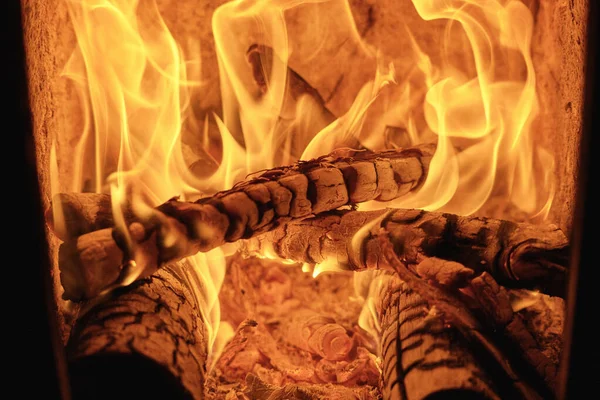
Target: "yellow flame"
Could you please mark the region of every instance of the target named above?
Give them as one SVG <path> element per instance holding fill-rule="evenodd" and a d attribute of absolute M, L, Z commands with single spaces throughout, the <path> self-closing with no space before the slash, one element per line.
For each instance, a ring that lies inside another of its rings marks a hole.
<path fill-rule="evenodd" d="M 381 336 L 381 327 L 379 319 L 379 312 L 378 307 L 381 300 L 381 296 L 394 278 L 388 271 L 380 270 L 368 270 L 358 272 L 354 274 L 354 285 L 356 295 L 364 302 L 358 320 L 359 326 L 371 335 L 377 342 Z"/>
<path fill-rule="evenodd" d="M 183 157 L 181 135 L 185 122 L 193 118 L 191 95 L 202 88 L 200 54 L 189 49 L 200 49 L 198 42 L 187 41 L 184 47 L 173 38 L 154 1 L 106 0 L 66 1 L 78 44 L 65 68 L 63 76 L 71 80 L 78 89 L 84 116 L 83 131 L 74 153 L 74 174 L 70 190 L 82 191 L 86 180 L 92 181 L 91 187 L 97 192 L 107 192 L 111 194 L 115 224 L 122 227 L 126 224 L 122 209 L 129 202 L 140 216 L 151 213 L 153 207 L 177 195 L 186 200 L 230 186 L 235 180 L 235 159 L 241 149 L 220 123 L 224 153 L 222 167 L 206 180 L 197 179 L 190 171 Z M 212 252 L 191 257 L 179 263 L 187 267 L 180 269 L 194 291 L 195 300 L 207 324 L 210 346 L 215 343 L 220 321 L 218 292 L 224 276 L 225 264 L 223 252 L 219 249 Z M 133 267 L 129 281 L 136 279 L 142 271 Z M 93 149 L 94 164 L 90 163 L 89 148 Z"/>
<path fill-rule="evenodd" d="M 511 306 L 514 312 L 517 312 L 526 308 L 530 307 L 538 302 L 542 299 L 541 295 L 539 291 L 532 291 L 521 289 L 523 290 L 518 291 L 518 296 L 513 296 L 511 299 Z"/>
<path fill-rule="evenodd" d="M 467 43 L 460 61 L 445 55 L 439 60 L 428 54 L 408 27 L 397 34 L 408 34 L 410 46 L 405 53 L 411 68 L 400 68 L 363 42 L 358 33 L 347 0 L 238 0 L 225 3 L 214 12 L 212 21 L 223 109 L 196 118 L 194 108 L 205 87 L 199 42 L 190 37 L 175 41 L 154 0 L 66 0 L 78 43 L 62 74 L 75 85 L 83 113 L 82 134 L 73 151 L 74 167 L 68 183 L 58 178 L 57 153 L 53 145 L 51 174 L 53 193 L 63 188 L 111 193 L 116 224 L 125 225 L 123 206 L 130 203 L 139 215 L 151 214 L 154 207 L 176 195 L 187 201 L 228 188 L 250 173 L 325 154 L 339 147 L 361 146 L 375 150 L 399 146 L 384 139 L 385 126 L 403 127 L 409 143 L 437 142 L 437 149 L 430 164 L 428 177 L 419 191 L 388 203 L 366 203 L 360 209 L 395 207 L 436 209 L 459 214 L 475 213 L 494 197 L 513 204 L 531 217 L 545 219 L 553 199 L 553 155 L 536 146 L 530 127 L 538 114 L 535 73 L 530 52 L 533 18 L 527 7 L 517 0 L 412 0 L 422 20 L 447 20 L 443 49 Z M 297 72 L 308 81 L 314 80 L 332 94 L 336 86 L 319 75 L 323 70 L 335 68 L 327 57 L 350 42 L 366 67 L 373 64 L 373 76 L 346 105 L 339 99 L 328 99 L 327 109 L 310 95 L 292 93 L 290 61 L 304 59 L 308 69 Z M 195 300 L 209 325 L 211 345 L 218 346 L 219 319 L 218 293 L 225 269 L 224 257 L 231 249 L 219 249 L 181 261 L 183 271 L 195 293 Z M 182 132 L 194 131 L 208 158 L 219 166 L 201 177 L 194 176 L 184 155 Z M 316 276 L 323 272 L 345 269 L 334 259 L 302 268 Z M 366 320 L 374 311 L 374 303 L 367 301 L 362 323 L 376 330 L 376 322 Z M 219 140 L 216 152 L 208 123 L 214 122 Z M 55 224 L 64 223 L 59 207 L 54 209 Z M 276 252 L 267 250 L 262 256 L 276 259 Z M 325 115 L 335 109 L 338 119 Z M 454 41 L 457 34 L 466 40 Z M 331 20 L 320 15 L 336 15 Z"/>
<path fill-rule="evenodd" d="M 528 8 L 521 1 L 413 0 L 416 9 L 423 20 L 447 19 L 450 28 L 446 31 L 445 41 L 456 41 L 456 31 L 459 27 L 471 46 L 464 53 L 471 58 L 475 68 L 474 72 L 445 60 L 445 64 L 432 66 L 411 35 L 417 65 L 425 76 L 423 86 L 428 87 L 423 107 L 427 127 L 416 135 L 410 134 L 414 142 L 424 142 L 431 132 L 436 135 L 437 147 L 426 182 L 418 192 L 391 202 L 386 206 L 439 210 L 465 215 L 475 213 L 494 196 L 503 198 L 531 217 L 546 218 L 553 197 L 554 185 L 547 173 L 553 169 L 553 158 L 543 149 L 535 146 L 530 126 L 538 114 L 538 105 L 535 85 L 536 79 L 530 49 L 533 26 L 533 18 Z M 361 209 L 381 208 L 381 204 L 362 204 Z M 505 71 L 507 64 L 522 67 Z"/>
<path fill-rule="evenodd" d="M 315 264 L 312 273 L 312 277 L 315 278 L 324 272 L 340 272 L 348 270 L 338 260 L 331 258 L 327 258 L 323 262 Z"/>

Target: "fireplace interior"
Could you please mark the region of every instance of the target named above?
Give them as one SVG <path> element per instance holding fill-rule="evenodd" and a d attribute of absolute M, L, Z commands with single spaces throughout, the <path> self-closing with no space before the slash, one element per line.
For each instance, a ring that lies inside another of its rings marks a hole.
<path fill-rule="evenodd" d="M 33 207 L 44 213 L 41 249 L 50 262 L 36 261 L 48 276 L 49 332 L 56 335 L 54 372 L 63 398 L 320 399 L 509 399 L 568 398 L 583 387 L 575 343 L 581 338 L 586 266 L 584 232 L 590 200 L 584 203 L 592 125 L 593 5 L 586 0 L 414 0 L 390 1 L 326 0 L 322 1 L 22 0 L 20 12 L 30 116 L 23 116 L 31 128 L 39 190 Z"/>

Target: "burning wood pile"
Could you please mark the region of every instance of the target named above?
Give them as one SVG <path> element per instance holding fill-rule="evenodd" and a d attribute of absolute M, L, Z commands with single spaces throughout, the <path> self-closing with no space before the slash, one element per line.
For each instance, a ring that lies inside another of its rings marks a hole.
<path fill-rule="evenodd" d="M 434 398 L 537 399 L 554 397 L 560 355 L 569 246 L 562 231 L 546 222 L 554 192 L 552 155 L 536 144 L 532 133 L 539 107 L 530 48 L 534 20 L 530 8 L 520 1 L 444 2 L 414 0 L 401 8 L 406 28 L 402 47 L 395 44 L 397 32 L 385 34 L 389 54 L 382 54 L 366 41 L 377 7 L 364 4 L 340 0 L 307 3 L 236 0 L 212 9 L 208 61 L 194 53 L 202 46 L 173 37 L 155 2 L 90 0 L 68 3 L 78 45 L 64 73 L 82 93 L 83 133 L 77 141 L 72 185 L 62 184 L 58 172 L 69 162 L 64 143 L 52 152 L 53 205 L 47 224 L 61 242 L 58 257 L 63 300 L 81 307 L 67 343 L 76 398 L 107 397 L 127 386 L 137 398 L 140 388 L 126 378 L 138 371 L 149 392 L 161 385 L 171 398 L 220 399 L 430 399 Z M 448 43 L 443 47 L 428 30 L 412 33 L 408 22 L 421 26 L 426 20 Z M 98 25 L 107 35 L 92 34 Z"/>
<path fill-rule="evenodd" d="M 423 398 L 435 393 L 470 393 L 485 398 L 546 398 L 552 394 L 556 381 L 568 248 L 566 237 L 554 225 L 538 226 L 478 217 L 468 217 L 415 210 L 392 209 L 366 212 L 352 210 L 352 205 L 372 199 L 392 199 L 418 189 L 427 172 L 431 145 L 382 153 L 345 151 L 283 168 L 271 170 L 237 184 L 234 188 L 194 202 L 168 201 L 146 216 L 128 213 L 124 227 L 115 226 L 106 208 L 110 200 L 100 195 L 66 194 L 58 196 L 74 237 L 62 236 L 61 273 L 66 299 L 75 300 L 91 299 L 142 278 L 140 282 L 126 288 L 118 295 L 87 312 L 72 337 L 76 359 L 108 351 L 139 352 L 176 370 L 181 381 L 214 398 L 284 399 L 289 398 Z M 240 240 L 245 258 L 239 252 L 229 260 L 227 279 L 219 297 L 227 320 L 236 331 L 207 375 L 204 339 L 195 337 L 202 319 L 189 303 L 185 281 L 171 264 L 195 253 Z M 355 271 L 381 271 L 377 292 L 364 297 L 375 303 L 372 332 L 364 331 L 358 320 L 363 304 L 351 301 Z M 344 271 L 314 279 L 302 273 L 301 265 L 318 268 L 332 261 Z M 176 360 L 165 361 L 152 347 L 163 348 L 168 342 Z M 252 255 L 274 255 L 294 265 L 257 258 Z M 140 341 L 158 325 L 162 326 L 148 345 Z M 162 318 L 151 310 L 167 310 Z M 182 365 L 189 358 L 193 369 Z"/>

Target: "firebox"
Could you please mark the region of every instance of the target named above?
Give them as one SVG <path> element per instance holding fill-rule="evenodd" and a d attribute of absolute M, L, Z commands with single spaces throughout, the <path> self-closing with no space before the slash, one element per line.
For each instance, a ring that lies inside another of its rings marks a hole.
<path fill-rule="evenodd" d="M 589 230 L 587 161 L 591 152 L 594 5 L 584 0 L 543 2 L 534 0 L 272 1 L 72 0 L 22 1 L 20 5 L 30 116 L 39 190 L 34 186 L 36 212 L 43 212 L 42 252 L 50 262 L 37 261 L 45 277 L 56 381 L 61 398 L 322 399 L 569 398 L 582 389 L 580 360 L 586 287 L 585 227 Z"/>

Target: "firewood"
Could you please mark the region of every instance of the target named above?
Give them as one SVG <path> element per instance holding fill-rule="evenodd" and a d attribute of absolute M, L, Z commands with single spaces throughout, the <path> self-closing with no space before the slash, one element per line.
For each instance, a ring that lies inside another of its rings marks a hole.
<path fill-rule="evenodd" d="M 524 356 L 512 346 L 516 344 L 527 351 L 534 347 L 527 333 L 503 324 L 512 325 L 514 320 L 510 306 L 508 296 L 503 296 L 502 290 L 490 283 L 491 276 L 485 272 L 471 280 L 466 287 L 472 290 L 467 292 L 474 296 L 464 296 L 462 291 L 440 285 L 433 284 L 426 279 L 435 278 L 436 274 L 424 277 L 420 277 L 398 258 L 392 242 L 386 236 L 378 237 L 381 251 L 381 262 L 386 264 L 398 274 L 408 290 L 415 291 L 429 307 L 428 316 L 438 315 L 442 318 L 445 327 L 454 327 L 461 337 L 453 337 L 453 347 L 462 339 L 467 341 L 472 355 L 476 357 L 480 365 L 489 375 L 494 377 L 495 386 L 501 398 L 521 398 L 528 399 L 553 398 L 554 396 L 548 375 L 534 373 L 534 368 L 543 369 L 550 367 L 550 363 L 537 351 Z M 475 317 L 483 314 L 491 318 L 487 320 Z M 489 290 L 474 290 L 471 288 L 483 286 Z M 490 304 L 499 305 L 501 310 L 497 310 Z M 482 279 L 487 282 L 484 286 L 479 283 Z M 498 301 L 493 294 L 500 294 Z M 505 343 L 507 338 L 514 343 Z"/>
<path fill-rule="evenodd" d="M 382 390 L 385 399 L 424 399 L 436 395 L 451 398 L 468 398 L 497 399 L 501 398 L 492 378 L 473 354 L 473 350 L 468 342 L 437 307 L 435 303 L 430 303 L 395 276 L 390 279 L 381 303 L 382 355 L 383 359 L 382 374 L 383 383 Z"/>
<path fill-rule="evenodd" d="M 56 236 L 63 240 L 76 237 L 89 232 L 114 226 L 113 212 L 111 206 L 111 196 L 106 194 L 98 193 L 57 193 L 53 199 L 53 204 L 59 206 L 65 223 L 59 224 L 55 224 L 54 217 L 51 209 L 47 210 L 46 215 L 46 220 L 49 226 Z M 134 221 L 133 213 L 129 206 L 124 211 L 125 220 L 130 223 Z"/>
<path fill-rule="evenodd" d="M 206 370 L 207 346 L 208 342 L 203 320 L 192 295 L 181 277 L 185 272 L 174 265 L 169 265 L 151 277 L 114 292 L 97 304 L 89 306 L 89 310 L 77 320 L 68 342 L 67 349 L 70 362 L 71 385 L 75 399 L 89 399 L 119 397 L 158 397 L 174 399 L 185 398 L 202 399 Z"/>
<path fill-rule="evenodd" d="M 248 241 L 247 248 L 249 252 L 271 252 L 285 259 L 316 264 L 331 259 L 336 260 L 344 269 L 357 270 L 368 268 L 381 268 L 379 256 L 381 252 L 379 237 L 387 237 L 392 242 L 399 258 L 408 264 L 416 265 L 427 258 L 434 257 L 461 263 L 478 274 L 487 271 L 501 284 L 506 286 L 536 288 L 543 292 L 560 296 L 564 296 L 569 252 L 568 241 L 563 233 L 554 225 L 534 225 L 480 217 L 464 216 L 417 210 L 397 210 L 364 212 L 356 211 L 335 211 L 289 223 L 283 227 Z M 466 277 L 455 277 L 462 281 Z"/>
<path fill-rule="evenodd" d="M 514 346 L 518 347 L 527 361 L 545 381 L 553 391 L 557 382 L 557 365 L 544 354 L 531 333 L 527 328 L 521 316 L 514 313 L 510 303 L 510 299 L 508 291 L 497 283 L 490 275 L 485 272 L 469 282 L 468 288 L 474 293 L 474 299 L 479 306 L 490 319 L 494 328 L 502 331 L 504 335 Z"/>
<path fill-rule="evenodd" d="M 292 399 L 313 400 L 323 399 L 336 400 L 353 400 L 374 399 L 378 398 L 369 387 L 359 388 L 347 388 L 342 386 L 324 385 L 310 385 L 288 384 L 280 388 L 261 381 L 256 375 L 249 374 L 246 379 L 247 388 L 244 392 L 250 399 L 263 400 L 288 400 Z"/>
<path fill-rule="evenodd" d="M 551 296 L 538 292 L 521 289 L 509 289 L 509 293 L 511 300 L 511 305 L 515 313 L 519 315 L 526 325 L 529 332 L 533 335 L 541 350 L 555 365 L 559 365 L 563 347 L 563 329 L 565 325 L 565 300 L 559 297 Z"/>
<path fill-rule="evenodd" d="M 461 279 L 460 285 L 456 285 L 457 279 L 446 279 L 450 276 L 456 276 L 465 277 L 467 268 L 457 263 L 433 258 L 424 261 L 416 267 L 417 274 L 456 296 L 464 301 L 465 305 L 484 317 L 490 330 L 502 334 L 510 346 L 517 347 L 527 363 L 536 370 L 537 374 L 542 377 L 550 389 L 554 390 L 556 385 L 558 362 L 558 357 L 551 358 L 534 337 L 540 334 L 526 325 L 522 314 L 517 313 L 508 290 L 497 283 L 491 275 L 486 272 L 474 277 L 473 270 L 470 275 L 471 279 Z M 426 263 L 425 269 L 421 266 Z M 445 269 L 445 273 L 440 272 Z"/>
<path fill-rule="evenodd" d="M 128 280 L 128 272 L 123 268 L 130 260 L 136 264 L 136 270 L 148 274 L 153 272 L 162 264 L 217 247 L 227 242 L 232 242 L 268 231 L 290 220 L 328 211 L 344 206 L 370 200 L 386 201 L 402 196 L 419 187 L 424 182 L 435 145 L 422 145 L 413 148 L 375 153 L 367 151 L 346 151 L 345 158 L 333 154 L 287 167 L 273 169 L 238 184 L 234 188 L 194 202 L 181 202 L 173 199 L 157 207 L 152 217 L 141 218 L 125 227 L 99 229 L 70 240 L 62 246 L 60 268 L 66 299 L 75 300 L 94 297 L 118 280 Z M 84 201 L 72 201 L 78 196 L 63 196 L 56 199 L 69 201 L 68 209 L 74 210 Z M 80 233 L 80 227 L 96 229 L 96 220 L 74 223 Z M 82 209 L 81 218 L 85 219 L 101 213 L 90 213 Z M 71 217 L 75 218 L 76 212 L 70 212 Z M 157 257 L 148 256 L 156 251 Z"/>

